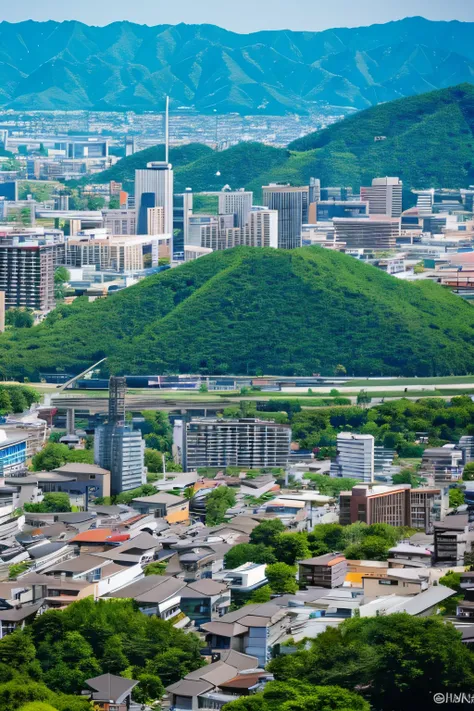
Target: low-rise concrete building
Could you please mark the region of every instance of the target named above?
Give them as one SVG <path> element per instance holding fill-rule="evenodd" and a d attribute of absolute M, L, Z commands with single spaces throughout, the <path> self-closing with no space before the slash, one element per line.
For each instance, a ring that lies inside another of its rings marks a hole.
<path fill-rule="evenodd" d="M 330 553 L 327 554 L 299 561 L 299 578 L 300 584 L 308 586 L 334 588 L 344 585 L 347 569 L 347 562 L 345 556 L 339 553 Z"/>

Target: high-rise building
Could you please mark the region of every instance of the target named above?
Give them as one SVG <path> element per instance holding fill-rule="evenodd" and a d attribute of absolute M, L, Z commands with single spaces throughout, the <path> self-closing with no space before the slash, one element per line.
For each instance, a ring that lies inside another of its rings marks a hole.
<path fill-rule="evenodd" d="M 360 192 L 361 200 L 369 202 L 369 211 L 371 215 L 385 215 L 389 217 L 396 218 L 401 217 L 402 211 L 402 197 L 403 185 L 401 180 L 397 177 L 387 177 L 383 178 L 373 178 L 371 187 L 361 187 Z"/>
<path fill-rule="evenodd" d="M 333 220 L 335 218 L 349 218 L 368 217 L 369 213 L 368 208 L 368 203 L 354 200 L 349 201 L 331 200 L 316 202 L 316 222 L 325 222 Z"/>
<path fill-rule="evenodd" d="M 11 235 L 4 237 L 0 237 L 0 290 L 5 293 L 5 309 L 20 307 L 45 312 L 51 310 L 55 306 L 54 291 L 55 245 L 51 244 L 42 244 L 26 235 L 23 239 L 21 235 Z"/>
<path fill-rule="evenodd" d="M 173 200 L 173 221 L 174 243 L 174 254 L 180 256 L 184 251 L 184 246 L 188 243 L 189 219 L 193 211 L 193 194 L 191 189 L 187 189 L 184 193 L 175 194 Z"/>
<path fill-rule="evenodd" d="M 239 466 L 251 468 L 268 467 L 285 467 L 288 460 L 291 442 L 291 428 L 287 425 L 281 425 L 274 422 L 255 419 L 225 420 L 217 420 L 205 419 L 193 419 L 186 424 L 185 439 L 183 450 L 185 469 L 193 470 L 199 467 L 212 467 Z"/>
<path fill-rule="evenodd" d="M 146 476 L 144 464 L 145 443 L 140 432 L 125 424 L 125 408 L 126 378 L 111 376 L 109 383 L 109 399 L 108 422 L 96 428 L 94 442 L 94 459 L 95 463 L 111 472 L 111 495 L 115 496 L 124 491 L 135 489 L 146 483 Z"/>
<path fill-rule="evenodd" d="M 121 209 L 108 209 L 102 211 L 104 222 L 104 226 L 112 235 L 137 235 L 136 218 L 136 214 L 135 210 Z"/>
<path fill-rule="evenodd" d="M 248 220 L 249 214 L 252 208 L 253 200 L 253 192 L 242 190 L 235 191 L 225 190 L 219 194 L 219 214 L 234 214 L 234 227 L 244 227 Z"/>
<path fill-rule="evenodd" d="M 309 203 L 315 203 L 321 201 L 321 186 L 320 179 L 315 178 L 311 177 L 310 179 L 309 192 Z"/>
<path fill-rule="evenodd" d="M 165 230 L 164 209 L 161 207 L 155 207 L 147 209 L 147 235 L 160 235 L 165 234 Z"/>
<path fill-rule="evenodd" d="M 263 201 L 265 206 L 270 209 L 278 211 L 278 247 L 284 249 L 293 249 L 301 246 L 302 242 L 302 226 L 304 219 L 303 203 L 305 202 L 306 208 L 306 220 L 307 222 L 309 188 L 293 187 L 286 185 L 276 185 L 263 186 Z"/>
<path fill-rule="evenodd" d="M 364 482 L 371 483 L 374 479 L 374 439 L 373 435 L 355 434 L 348 432 L 342 432 L 337 435 L 337 455 L 336 460 L 331 466 L 331 476 L 347 478 L 354 478 Z"/>
<path fill-rule="evenodd" d="M 336 242 L 345 242 L 347 250 L 356 249 L 387 250 L 396 249 L 396 241 L 400 234 L 400 219 L 395 219 L 386 217 L 372 218 L 358 217 L 360 218 L 334 218 L 333 223 Z"/>
<path fill-rule="evenodd" d="M 419 191 L 417 194 L 417 206 L 419 216 L 429 215 L 433 212 L 434 196 L 434 189 L 429 190 Z"/>
<path fill-rule="evenodd" d="M 262 208 L 253 208 L 248 217 L 248 223 L 245 229 L 246 237 L 245 245 L 255 247 L 267 247 L 278 248 L 278 212 L 275 210 L 269 210 Z"/>
<path fill-rule="evenodd" d="M 148 234 L 148 208 L 162 207 L 164 211 L 164 234 L 173 235 L 173 174 L 172 165 L 165 161 L 160 162 L 151 162 L 147 164 L 147 169 L 135 171 L 135 206 L 137 213 L 137 234 Z"/>
<path fill-rule="evenodd" d="M 324 201 L 331 200 L 337 200 L 341 201 L 353 199 L 353 192 L 351 187 L 322 187 L 320 190 L 320 200 Z"/>
<path fill-rule="evenodd" d="M 462 463 L 466 464 L 470 463 L 474 461 L 474 436 L 463 435 L 460 439 L 458 445 L 459 449 L 463 452 L 463 456 Z"/>
<path fill-rule="evenodd" d="M 4 332 L 5 328 L 5 293 L 4 291 L 0 291 L 0 333 Z"/>

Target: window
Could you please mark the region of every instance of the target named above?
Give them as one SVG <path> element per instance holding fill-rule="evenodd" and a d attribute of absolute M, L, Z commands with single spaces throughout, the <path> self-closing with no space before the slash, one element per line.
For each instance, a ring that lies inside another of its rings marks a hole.
<path fill-rule="evenodd" d="M 91 474 L 89 477 L 89 479 L 94 480 L 96 479 L 96 475 L 95 474 Z"/>

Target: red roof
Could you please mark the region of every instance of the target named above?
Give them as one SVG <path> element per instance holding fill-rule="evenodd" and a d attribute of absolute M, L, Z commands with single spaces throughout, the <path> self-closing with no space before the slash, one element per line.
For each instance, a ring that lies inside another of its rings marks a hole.
<path fill-rule="evenodd" d="M 81 542 L 88 543 L 103 543 L 121 541 L 129 539 L 129 534 L 120 535 L 113 532 L 113 529 L 109 528 L 104 528 L 102 529 L 93 529 L 80 533 L 69 541 L 71 543 Z"/>

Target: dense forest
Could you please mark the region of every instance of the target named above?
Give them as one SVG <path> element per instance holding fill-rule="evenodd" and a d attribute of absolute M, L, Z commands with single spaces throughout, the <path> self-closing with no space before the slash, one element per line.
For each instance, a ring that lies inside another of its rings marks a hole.
<path fill-rule="evenodd" d="M 427 375 L 465 374 L 474 371 L 474 312 L 468 304 L 436 284 L 426 282 L 413 284 L 401 281 L 345 255 L 311 247 L 290 251 L 242 248 L 215 253 L 175 269 L 149 277 L 131 288 L 91 304 L 79 298 L 71 306 L 61 305 L 38 326 L 28 329 L 12 329 L 0 336 L 0 377 L 9 378 L 38 377 L 38 372 L 78 372 L 107 355 L 111 372 L 158 373 L 180 372 L 307 375 L 315 372 L 332 373 L 341 364 L 350 375 Z"/>

